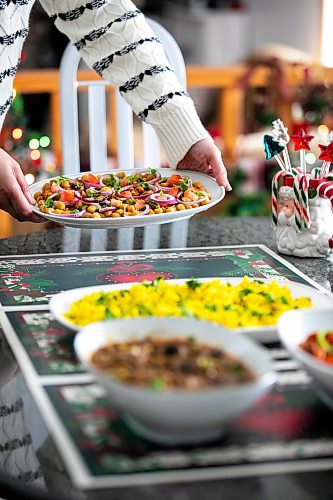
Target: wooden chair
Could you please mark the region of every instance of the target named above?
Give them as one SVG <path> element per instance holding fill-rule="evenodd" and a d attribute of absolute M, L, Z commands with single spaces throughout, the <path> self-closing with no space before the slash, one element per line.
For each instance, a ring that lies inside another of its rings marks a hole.
<path fill-rule="evenodd" d="M 63 175 L 80 173 L 79 130 L 78 89 L 82 86 L 87 87 L 88 101 L 89 146 L 90 170 L 95 171 L 102 171 L 107 169 L 107 137 L 106 114 L 106 96 L 105 87 L 110 84 L 106 81 L 77 81 L 77 73 L 81 58 L 79 53 L 73 45 L 69 44 L 64 52 L 60 67 L 60 91 L 61 113 Z M 137 168 L 134 162 L 133 111 L 117 91 L 116 100 L 116 113 L 118 168 L 123 169 Z M 186 88 L 186 75 L 184 59 L 178 45 L 172 36 L 157 22 L 147 19 L 150 26 L 163 45 L 169 61 L 182 85 Z M 156 133 L 150 125 L 142 123 L 143 150 L 144 168 L 158 168 L 160 164 L 160 145 Z M 171 224 L 168 247 L 185 247 L 187 242 L 188 219 Z M 65 227 L 63 245 L 64 251 L 79 251 L 82 229 Z M 143 245 L 144 249 L 160 248 L 160 224 L 144 227 Z M 117 250 L 133 250 L 135 229 L 130 228 L 117 230 Z M 108 230 L 102 229 L 95 229 L 91 238 L 90 251 L 102 251 L 107 249 L 108 237 Z"/>

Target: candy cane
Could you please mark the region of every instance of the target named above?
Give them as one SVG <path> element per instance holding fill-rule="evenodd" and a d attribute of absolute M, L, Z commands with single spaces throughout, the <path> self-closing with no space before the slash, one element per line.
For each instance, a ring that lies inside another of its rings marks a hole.
<path fill-rule="evenodd" d="M 298 232 L 300 232 L 304 229 L 309 228 L 311 224 L 309 208 L 308 195 L 310 176 L 309 174 L 300 174 L 295 178 L 294 185 L 294 194 L 295 216 L 295 220 Z"/>
<path fill-rule="evenodd" d="M 303 225 L 305 229 L 309 228 L 311 225 L 310 214 L 309 209 L 308 192 L 309 188 L 310 176 L 309 174 L 306 174 L 302 176 L 301 183 L 301 195 L 302 203 Z"/>
<path fill-rule="evenodd" d="M 278 200 L 279 184 L 280 180 L 284 178 L 285 177 L 292 177 L 292 176 L 289 171 L 282 170 L 276 173 L 272 180 L 272 217 L 274 225 L 277 225 L 278 217 Z"/>
<path fill-rule="evenodd" d="M 333 182 L 328 181 L 324 181 L 318 185 L 318 192 L 319 196 L 328 198 L 333 206 Z"/>
<path fill-rule="evenodd" d="M 298 174 L 295 179 L 293 185 L 294 197 L 295 219 L 296 226 L 298 232 L 301 232 L 303 228 L 302 220 L 303 220 L 302 214 L 303 214 L 302 204 L 301 193 L 300 195 L 301 189 L 301 185 L 302 175 Z"/>

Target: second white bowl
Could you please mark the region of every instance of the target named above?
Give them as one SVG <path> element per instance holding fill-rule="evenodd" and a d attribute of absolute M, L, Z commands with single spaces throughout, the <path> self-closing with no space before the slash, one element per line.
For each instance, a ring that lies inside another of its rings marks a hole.
<path fill-rule="evenodd" d="M 75 350 L 80 360 L 96 377 L 99 382 L 106 387 L 112 400 L 130 426 L 139 434 L 148 439 L 165 444 L 179 444 L 196 443 L 216 438 L 223 433 L 228 422 L 245 411 L 262 395 L 269 390 L 276 378 L 268 351 L 254 341 L 214 324 L 193 319 L 167 318 L 150 317 L 107 321 L 91 324 L 82 329 L 75 338 Z M 178 390 L 157 392 L 152 389 L 122 383 L 96 369 L 90 362 L 92 353 L 110 342 L 123 342 L 135 338 L 140 339 L 148 335 L 160 338 L 175 337 L 186 338 L 193 335 L 198 342 L 215 346 L 236 356 L 256 374 L 256 381 L 227 387 L 220 386 L 193 392 L 182 391 Z"/>

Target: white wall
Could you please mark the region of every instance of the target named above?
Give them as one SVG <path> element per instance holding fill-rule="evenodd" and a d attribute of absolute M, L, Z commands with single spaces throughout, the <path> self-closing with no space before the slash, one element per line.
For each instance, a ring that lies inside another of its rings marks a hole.
<path fill-rule="evenodd" d="M 236 64 L 243 60 L 256 49 L 270 43 L 287 45 L 305 52 L 314 57 L 319 57 L 321 0 L 243 0 L 248 9 L 239 12 L 221 9 L 215 11 L 206 9 L 200 4 L 191 9 L 185 7 L 166 0 L 165 15 L 158 20 L 171 32 L 178 42 L 182 50 L 187 64 L 197 64 L 211 66 L 224 66 Z"/>
<path fill-rule="evenodd" d="M 321 0 L 245 0 L 246 4 L 253 15 L 254 29 L 254 49 L 268 42 L 288 45 L 306 52 L 315 57 L 319 56 L 320 44 L 320 10 Z"/>

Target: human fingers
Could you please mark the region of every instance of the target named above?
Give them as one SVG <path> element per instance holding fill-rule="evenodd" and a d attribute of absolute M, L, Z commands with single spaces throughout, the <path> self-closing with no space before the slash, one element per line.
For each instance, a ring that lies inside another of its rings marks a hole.
<path fill-rule="evenodd" d="M 216 149 L 212 155 L 209 160 L 209 163 L 212 168 L 215 178 L 218 184 L 223 186 L 227 191 L 231 191 L 233 189 L 232 188 L 228 180 L 228 176 L 226 168 L 224 165 L 220 152 L 217 147 Z"/>
<path fill-rule="evenodd" d="M 15 162 L 12 167 L 14 176 L 15 176 L 20 187 L 24 195 L 29 203 L 35 205 L 35 201 L 30 191 L 28 184 L 24 175 L 18 163 Z"/>
<path fill-rule="evenodd" d="M 23 192 L 15 176 L 13 176 L 12 182 L 10 186 L 7 186 L 7 203 L 4 208 L 6 210 L 18 220 L 23 221 L 42 222 L 42 218 L 36 215 L 33 211 L 31 206 Z M 14 215 L 10 213 L 14 211 Z M 3 207 L 5 205 L 2 203 Z M 8 210 L 6 208 L 8 205 Z"/>

